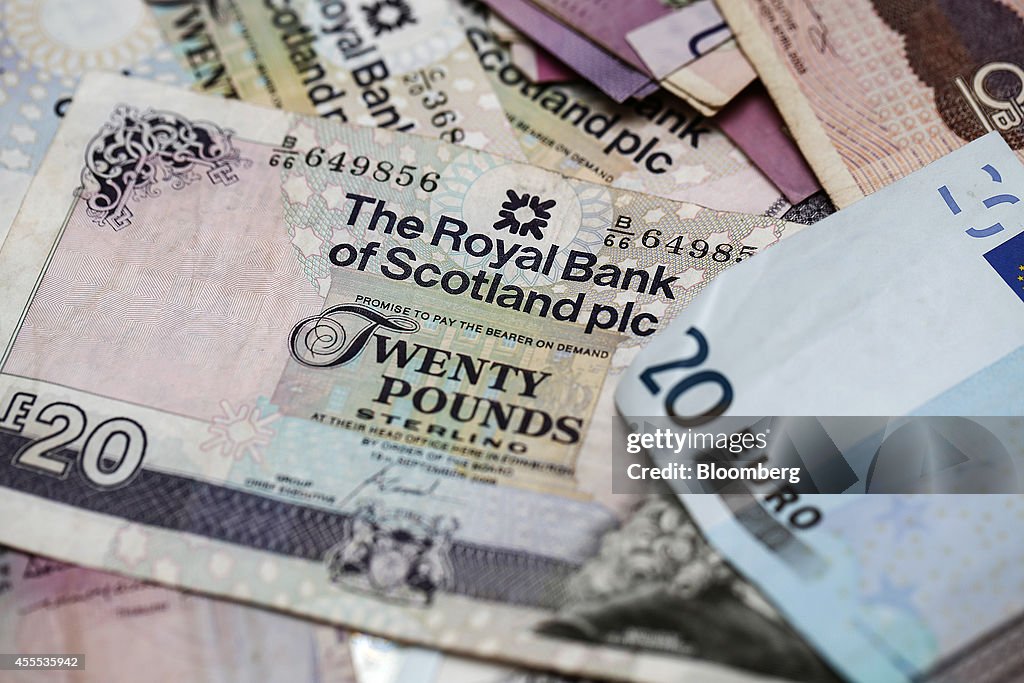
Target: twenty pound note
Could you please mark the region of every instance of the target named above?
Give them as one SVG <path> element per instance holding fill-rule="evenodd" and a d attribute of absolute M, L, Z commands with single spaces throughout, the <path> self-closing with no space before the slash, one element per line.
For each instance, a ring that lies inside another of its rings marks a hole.
<path fill-rule="evenodd" d="M 0 323 L 4 350 L 0 389 L 1 541 L 84 565 L 254 602 L 429 646 L 572 672 L 609 673 L 645 680 L 700 673 L 721 681 L 740 678 L 733 670 L 682 656 L 689 648 L 658 656 L 544 636 L 537 630 L 567 604 L 568 584 L 621 519 L 622 498 L 612 503 L 609 465 L 613 412 L 611 383 L 645 342 L 721 270 L 758 255 L 795 228 L 776 219 L 727 213 L 568 179 L 551 172 L 439 141 L 253 107 L 111 76 L 92 76 L 79 92 L 0 256 Z"/>
<path fill-rule="evenodd" d="M 1024 166 L 997 133 L 988 134 L 841 212 L 718 280 L 640 354 L 617 388 L 617 405 L 628 416 L 673 417 L 682 437 L 688 428 L 713 432 L 728 419 L 755 420 L 761 416 L 821 416 L 815 432 L 787 433 L 792 442 L 778 441 L 777 421 L 742 436 L 765 439 L 760 449 L 735 447 L 724 476 L 793 462 L 801 466 L 786 482 L 771 474 L 719 487 L 695 468 L 694 477 L 667 472 L 709 538 L 839 670 L 855 681 L 996 681 L 1020 665 L 1012 643 L 1020 641 L 1024 610 L 1024 547 L 1018 537 L 1024 510 L 1020 472 L 1024 451 L 1024 213 L 1018 200 L 1024 190 Z M 651 454 L 671 471 L 674 447 Z"/>

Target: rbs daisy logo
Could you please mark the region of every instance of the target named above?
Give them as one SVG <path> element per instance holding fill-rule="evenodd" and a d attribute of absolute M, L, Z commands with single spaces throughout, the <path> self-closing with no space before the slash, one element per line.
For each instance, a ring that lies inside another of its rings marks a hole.
<path fill-rule="evenodd" d="M 411 8 L 406 0 L 379 0 L 381 1 L 368 5 L 361 6 L 369 26 L 376 36 L 394 31 L 407 25 L 416 23 L 416 19 L 413 15 Z"/>
<path fill-rule="evenodd" d="M 499 220 L 493 224 L 493 228 L 500 231 L 506 229 L 513 235 L 532 236 L 539 240 L 543 239 L 543 229 L 548 226 L 548 221 L 551 217 L 550 211 L 556 204 L 555 200 L 542 200 L 539 196 L 526 193 L 521 195 L 510 189 L 506 191 L 507 200 L 503 202 L 499 211 Z"/>

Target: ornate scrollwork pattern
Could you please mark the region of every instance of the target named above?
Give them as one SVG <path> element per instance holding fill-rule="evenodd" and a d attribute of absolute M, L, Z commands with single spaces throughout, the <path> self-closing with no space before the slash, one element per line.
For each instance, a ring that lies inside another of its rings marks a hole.
<path fill-rule="evenodd" d="M 90 142 L 86 150 L 80 193 L 87 203 L 86 212 L 96 223 L 119 230 L 129 225 L 133 214 L 128 205 L 129 201 L 161 195 L 161 184 L 169 184 L 172 189 L 179 190 L 200 179 L 204 173 L 211 183 L 229 185 L 238 181 L 237 168 L 250 165 L 251 161 L 243 159 L 231 140 L 232 132 L 206 121 L 191 121 L 173 112 L 137 109 L 126 105 L 119 105 L 110 120 Z"/>
<path fill-rule="evenodd" d="M 402 315 L 388 316 L 368 307 L 353 302 L 333 306 L 320 313 L 301 320 L 294 326 L 290 339 L 290 350 L 295 360 L 309 367 L 324 368 L 347 364 L 357 357 L 378 329 L 399 333 L 416 333 L 420 328 L 419 323 L 413 319 Z"/>

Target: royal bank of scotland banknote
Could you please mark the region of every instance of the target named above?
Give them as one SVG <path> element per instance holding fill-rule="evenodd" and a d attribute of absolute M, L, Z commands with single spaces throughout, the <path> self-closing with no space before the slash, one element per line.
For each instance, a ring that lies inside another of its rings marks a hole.
<path fill-rule="evenodd" d="M 0 625 L 0 647 L 6 653 L 28 655 L 57 652 L 78 659 L 74 669 L 44 673 L 37 670 L 3 670 L 3 680 L 12 683 L 47 681 L 101 681 L 108 683 L 137 681 L 196 682 L 248 681 L 330 683 L 357 683 L 348 637 L 345 631 L 234 603 L 181 592 L 121 576 L 83 568 L 11 550 L 0 550 L 0 608 L 5 616 Z M 220 561 L 226 570 L 232 561 L 226 555 Z"/>
<path fill-rule="evenodd" d="M 726 210 L 779 216 L 790 207 L 775 186 L 708 119 L 671 98 L 650 98 L 641 105 L 618 105 L 590 86 L 558 84 L 536 87 L 512 61 L 508 48 L 494 39 L 485 22 L 486 9 L 481 4 L 431 1 L 422 6 L 457 8 L 469 43 L 481 66 L 467 75 L 476 83 L 477 104 L 500 117 L 503 109 L 521 151 L 513 150 L 513 158 L 523 153 L 530 162 L 577 178 Z M 246 100 L 274 107 L 275 102 L 261 86 L 261 61 L 251 57 L 249 44 L 240 37 L 249 33 L 230 3 L 205 3 L 197 0 L 152 1 L 151 6 L 177 52 L 194 73 L 198 89 L 223 94 L 223 74 L 233 74 L 235 81 L 254 85 L 238 93 Z M 277 101 L 278 107 L 306 112 L 305 105 Z M 492 131 L 502 130 L 496 119 L 487 118 L 484 127 Z M 481 110 L 468 104 L 459 112 L 472 112 L 471 120 L 479 117 Z M 330 55 L 334 48 L 328 43 L 324 49 Z M 460 138 L 459 144 L 479 145 Z M 384 87 L 394 88 L 393 78 Z M 488 151 L 508 152 L 487 146 Z M 322 18 L 309 26 L 321 26 Z M 441 91 L 438 101 L 448 97 Z"/>
<path fill-rule="evenodd" d="M 577 83 L 534 84 L 512 61 L 508 48 L 496 37 L 485 19 L 490 12 L 477 2 L 457 2 L 470 44 L 500 101 L 530 163 L 585 180 L 725 210 L 781 216 L 790 206 L 779 191 L 710 120 L 675 98 L 656 94 L 639 102 L 619 104 L 588 85 Z"/>
<path fill-rule="evenodd" d="M 887 0 L 782 0 L 722 0 L 719 5 L 743 49 L 762 78 L 813 168 L 837 205 L 842 207 L 897 180 L 987 132 L 998 130 L 1015 150 L 1024 145 L 1024 90 L 1024 55 L 1019 38 L 1024 27 L 1024 5 L 1014 1 L 959 2 Z"/>
<path fill-rule="evenodd" d="M 238 30 L 239 25 L 231 5 L 217 0 L 144 0 L 165 38 L 177 57 L 183 69 L 192 75 L 194 88 L 200 92 L 238 99 L 239 95 L 234 79 L 247 78 L 248 70 L 256 68 L 244 41 L 231 38 L 231 32 Z M 272 106 L 273 102 L 268 98 L 257 103 Z"/>
<path fill-rule="evenodd" d="M 382 0 L 371 2 L 302 0 L 290 1 L 227 0 L 166 2 L 155 0 L 153 8 L 168 36 L 186 56 L 209 43 L 209 55 L 218 54 L 240 99 L 293 112 L 317 115 L 330 120 L 412 133 L 521 160 L 523 154 L 447 0 Z"/>
<path fill-rule="evenodd" d="M 569 585 L 598 551 L 604 533 L 618 526 L 624 502 L 609 494 L 613 380 L 654 331 L 671 319 L 717 273 L 770 247 L 796 227 L 772 218 L 725 213 L 565 178 L 521 163 L 425 138 L 277 112 L 110 76 L 93 76 L 82 87 L 0 255 L 3 336 L 0 496 L 0 538 L 15 546 L 78 563 L 254 602 L 429 646 L 556 669 L 646 679 L 705 673 L 712 680 L 737 680 L 739 673 L 681 655 L 705 653 L 679 640 L 674 650 L 634 629 L 614 648 L 585 644 L 563 630 L 540 631 L 572 603 Z M 615 614 L 602 627 L 614 634 Z"/>
<path fill-rule="evenodd" d="M 23 195 L 47 148 L 71 99 L 77 80 L 85 69 L 102 69 L 124 72 L 175 84 L 188 83 L 188 76 L 178 65 L 144 6 L 131 0 L 102 0 L 86 3 L 41 3 L 30 0 L 13 0 L 0 4 L 0 244 L 17 211 Z"/>

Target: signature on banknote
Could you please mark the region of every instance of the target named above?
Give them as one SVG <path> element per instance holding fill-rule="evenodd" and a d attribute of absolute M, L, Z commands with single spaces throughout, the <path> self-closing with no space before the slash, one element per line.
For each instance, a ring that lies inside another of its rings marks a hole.
<path fill-rule="evenodd" d="M 383 467 L 372 475 L 362 481 L 349 492 L 339 503 L 339 507 L 343 508 L 358 496 L 366 491 L 371 491 L 379 493 L 391 493 L 415 496 L 434 496 L 437 492 L 441 482 L 436 478 L 428 485 L 411 486 L 404 482 L 403 478 L 395 473 L 396 467 L 390 464 Z M 439 498 L 455 502 L 459 502 L 457 498 L 439 495 Z M 395 445 L 394 447 L 399 449 L 404 447 Z"/>

